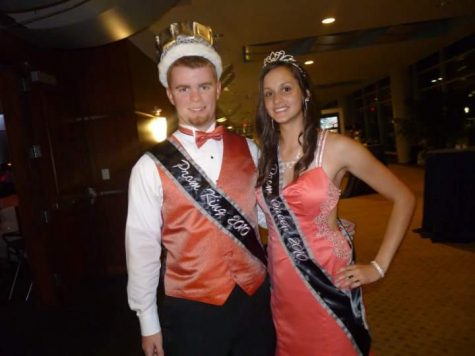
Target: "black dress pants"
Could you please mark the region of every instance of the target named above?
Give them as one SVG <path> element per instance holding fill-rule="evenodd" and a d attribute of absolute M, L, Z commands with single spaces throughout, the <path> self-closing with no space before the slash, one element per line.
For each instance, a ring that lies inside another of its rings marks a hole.
<path fill-rule="evenodd" d="M 165 356 L 274 356 L 275 350 L 275 333 L 270 310 L 270 289 L 268 280 L 266 280 L 253 296 L 248 296 L 238 285 L 234 289 L 223 306 L 218 306 L 184 299 L 165 296 L 163 303 L 160 307 L 160 314 Z"/>

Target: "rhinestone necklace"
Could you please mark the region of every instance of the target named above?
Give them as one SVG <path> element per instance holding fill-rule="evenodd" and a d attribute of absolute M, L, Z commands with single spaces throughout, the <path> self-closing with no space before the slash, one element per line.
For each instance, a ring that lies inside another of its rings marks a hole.
<path fill-rule="evenodd" d="M 302 153 L 299 149 L 299 151 L 296 155 L 294 159 L 289 161 L 281 161 L 282 165 L 283 171 L 284 172 L 289 169 L 293 168 L 293 167 L 301 157 L 302 155 Z"/>

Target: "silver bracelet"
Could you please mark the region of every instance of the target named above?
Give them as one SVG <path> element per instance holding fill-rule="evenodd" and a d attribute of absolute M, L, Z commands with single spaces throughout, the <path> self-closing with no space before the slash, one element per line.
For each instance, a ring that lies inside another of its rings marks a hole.
<path fill-rule="evenodd" d="M 384 278 L 385 274 L 384 270 L 381 267 L 377 262 L 373 260 L 373 261 L 370 262 L 373 267 L 374 267 L 381 277 L 382 278 Z"/>

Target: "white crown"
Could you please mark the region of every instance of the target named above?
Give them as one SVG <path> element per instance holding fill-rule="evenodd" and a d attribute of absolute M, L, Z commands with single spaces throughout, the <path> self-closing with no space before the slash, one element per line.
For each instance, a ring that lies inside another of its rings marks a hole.
<path fill-rule="evenodd" d="M 213 34 L 211 28 L 195 22 L 182 22 L 172 24 L 166 29 L 159 34 L 156 38 L 157 47 L 160 54 L 160 60 L 158 65 L 160 81 L 164 87 L 168 87 L 167 76 L 168 70 L 173 63 L 179 58 L 187 56 L 200 56 L 210 61 L 215 67 L 218 79 L 222 73 L 222 65 L 221 58 L 213 46 Z"/>

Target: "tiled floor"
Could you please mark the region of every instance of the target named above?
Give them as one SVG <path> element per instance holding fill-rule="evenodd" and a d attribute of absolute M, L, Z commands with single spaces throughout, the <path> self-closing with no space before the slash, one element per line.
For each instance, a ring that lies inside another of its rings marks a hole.
<path fill-rule="evenodd" d="M 423 170 L 419 168 L 399 166 L 392 166 L 393 171 L 408 184 L 418 197 L 418 204 L 411 228 L 392 264 L 384 280 L 364 288 L 364 293 L 368 319 L 373 337 L 373 352 L 377 355 L 475 355 L 475 243 L 467 244 L 449 244 L 433 243 L 429 240 L 422 238 L 411 230 L 421 226 L 422 212 Z M 342 200 L 340 215 L 355 221 L 357 225 L 356 243 L 359 261 L 369 261 L 374 257 L 384 230 L 385 223 L 390 211 L 390 204 L 377 194 Z"/>
<path fill-rule="evenodd" d="M 368 320 L 373 336 L 373 351 L 376 356 L 409 355 L 452 355 L 462 356 L 475 354 L 475 244 L 436 244 L 413 233 L 412 229 L 420 227 L 422 214 L 423 169 L 419 168 L 399 166 L 391 166 L 393 170 L 411 187 L 418 197 L 418 205 L 411 229 L 384 280 L 364 288 Z M 13 303 L 5 302 L 8 278 L 3 267 L 0 274 L 0 356 L 29 355 L 125 355 L 130 356 L 142 354 L 140 350 L 138 324 L 135 316 L 127 307 L 125 292 L 126 276 L 120 276 L 104 281 L 97 281 L 84 286 L 80 303 L 61 310 L 42 310 L 18 297 Z M 370 261 L 375 255 L 391 205 L 377 194 L 342 200 L 340 215 L 357 223 L 356 243 L 359 261 Z"/>

